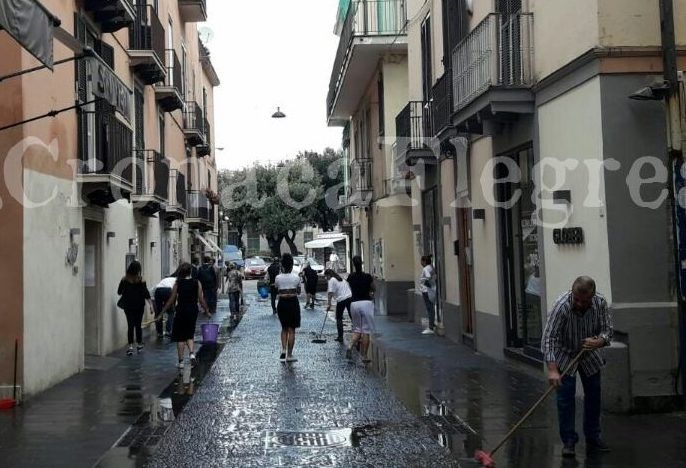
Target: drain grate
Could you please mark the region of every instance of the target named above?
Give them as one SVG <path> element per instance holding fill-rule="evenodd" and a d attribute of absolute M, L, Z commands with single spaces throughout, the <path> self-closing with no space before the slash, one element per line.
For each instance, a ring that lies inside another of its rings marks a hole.
<path fill-rule="evenodd" d="M 275 449 L 289 447 L 309 448 L 330 447 L 347 447 L 352 446 L 352 430 L 349 428 L 324 431 L 264 431 L 265 449 Z"/>

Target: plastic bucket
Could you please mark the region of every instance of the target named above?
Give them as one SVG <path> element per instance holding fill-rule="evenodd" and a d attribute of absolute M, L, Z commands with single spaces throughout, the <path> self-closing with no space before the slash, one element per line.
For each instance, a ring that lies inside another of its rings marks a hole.
<path fill-rule="evenodd" d="M 6 399 L 0 399 L 0 409 L 10 409 L 15 407 L 17 402 L 13 399 L 8 399 L 10 398 Z"/>
<path fill-rule="evenodd" d="M 261 298 L 264 299 L 268 298 L 269 296 L 269 286 L 263 285 L 258 288 L 258 292 Z"/>
<path fill-rule="evenodd" d="M 209 323 L 207 324 L 202 324 L 201 329 L 203 340 L 203 342 L 208 343 L 216 343 L 218 334 L 219 324 Z"/>

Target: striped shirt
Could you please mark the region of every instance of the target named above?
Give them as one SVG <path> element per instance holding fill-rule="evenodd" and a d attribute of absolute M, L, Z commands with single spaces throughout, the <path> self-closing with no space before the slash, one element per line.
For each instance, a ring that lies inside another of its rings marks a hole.
<path fill-rule="evenodd" d="M 612 318 L 607 306 L 607 302 L 602 295 L 596 294 L 592 300 L 592 306 L 584 312 L 579 312 L 573 309 L 572 294 L 570 290 L 558 298 L 548 316 L 541 347 L 546 362 L 556 362 L 560 372 L 565 371 L 573 359 L 581 351 L 584 338 L 596 337 L 603 338 L 609 347 L 613 334 Z M 598 373 L 605 363 L 598 348 L 587 351 L 574 368 L 568 370 L 568 375 L 574 375 L 577 370 L 588 376 Z"/>

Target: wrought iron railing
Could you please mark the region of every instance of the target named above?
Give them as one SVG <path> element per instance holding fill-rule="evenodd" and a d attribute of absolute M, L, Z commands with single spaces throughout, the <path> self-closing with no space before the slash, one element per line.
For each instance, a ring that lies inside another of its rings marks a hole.
<path fill-rule="evenodd" d="M 487 16 L 454 50 L 452 55 L 454 111 L 460 110 L 491 87 L 527 87 L 533 85 L 533 14 L 525 13 L 513 15 L 505 15 L 494 13 Z"/>
<path fill-rule="evenodd" d="M 396 139 L 400 150 L 407 149 L 417 149 L 430 147 L 430 141 L 433 136 L 431 106 L 428 102 L 420 101 L 410 101 L 396 117 Z"/>
<path fill-rule="evenodd" d="M 169 208 L 185 210 L 187 205 L 186 200 L 186 187 L 185 176 L 177 169 L 170 169 L 169 174 L 169 201 L 168 206 Z"/>
<path fill-rule="evenodd" d="M 205 137 L 206 145 L 211 147 L 212 146 L 211 133 L 211 127 L 209 121 L 205 117 L 203 121 Z"/>
<path fill-rule="evenodd" d="M 165 80 L 165 86 L 176 88 L 180 95 L 184 97 L 184 84 L 182 78 L 182 71 L 179 59 L 174 49 L 165 49 L 165 65 L 167 73 L 167 76 Z"/>
<path fill-rule="evenodd" d="M 446 69 L 444 74 L 439 78 L 433 87 L 431 93 L 431 111 L 433 136 L 435 136 L 445 129 L 452 125 L 451 118 L 453 111 L 452 80 L 451 69 Z"/>
<path fill-rule="evenodd" d="M 188 218 L 199 219 L 208 223 L 213 221 L 213 206 L 203 192 L 190 190 L 192 191 L 188 191 L 188 201 L 187 216 Z"/>
<path fill-rule="evenodd" d="M 81 110 L 78 114 L 79 138 L 79 155 L 81 162 L 81 174 L 115 174 L 131 184 L 133 174 L 131 157 L 133 144 L 133 131 L 116 117 L 114 108 L 104 101 L 97 101 L 94 106 L 94 110 Z"/>
<path fill-rule="evenodd" d="M 350 186 L 353 192 L 360 192 L 365 193 L 373 190 L 373 161 L 370 159 L 356 159 L 352 161 L 350 171 Z"/>
<path fill-rule="evenodd" d="M 165 31 L 155 9 L 152 5 L 147 5 L 140 0 L 135 6 L 137 16 L 133 23 L 129 29 L 129 48 L 132 50 L 148 50 L 156 53 L 160 60 L 163 61 L 165 57 Z"/>
<path fill-rule="evenodd" d="M 191 101 L 186 102 L 184 117 L 184 129 L 189 130 L 196 130 L 200 132 L 204 132 L 204 128 L 205 120 L 203 116 L 202 110 L 198 103 Z"/>
<path fill-rule="evenodd" d="M 327 100 L 327 109 L 330 116 L 344 73 L 344 65 L 351 51 L 352 42 L 355 37 L 376 36 L 397 36 L 406 33 L 405 27 L 407 20 L 406 0 L 356 0 L 350 6 L 342 30 L 332 72 Z"/>
<path fill-rule="evenodd" d="M 135 164 L 134 171 L 134 193 L 137 195 L 155 196 L 167 200 L 169 196 L 169 192 L 170 172 L 168 160 L 158 152 L 154 150 L 134 150 L 134 160 Z"/>

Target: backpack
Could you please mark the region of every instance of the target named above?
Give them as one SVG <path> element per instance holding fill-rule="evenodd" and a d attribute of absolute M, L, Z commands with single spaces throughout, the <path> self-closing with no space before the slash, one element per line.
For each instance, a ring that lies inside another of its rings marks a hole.
<path fill-rule="evenodd" d="M 205 289 L 213 289 L 216 285 L 216 274 L 215 269 L 207 265 L 203 265 L 198 271 L 197 278 L 200 282 L 204 290 Z"/>

